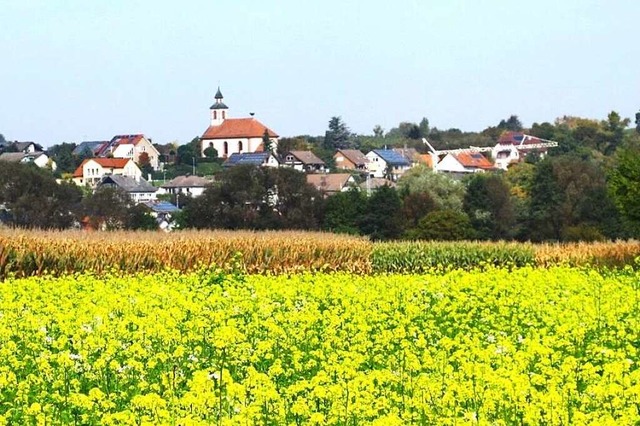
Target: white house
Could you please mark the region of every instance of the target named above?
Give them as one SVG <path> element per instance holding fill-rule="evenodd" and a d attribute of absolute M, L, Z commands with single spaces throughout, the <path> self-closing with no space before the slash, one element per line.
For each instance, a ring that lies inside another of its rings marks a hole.
<path fill-rule="evenodd" d="M 219 88 L 215 96 L 215 102 L 210 108 L 210 124 L 201 137 L 201 156 L 205 156 L 204 151 L 210 147 L 214 148 L 217 152 L 219 158 L 227 158 L 235 153 L 248 153 L 261 152 L 265 150 L 263 142 L 263 138 L 266 132 L 271 142 L 272 152 L 276 150 L 279 136 L 275 132 L 268 128 L 253 117 L 247 118 L 229 118 L 229 109 L 223 101 L 223 96 Z"/>
<path fill-rule="evenodd" d="M 136 179 L 132 177 L 119 175 L 106 175 L 98 182 L 97 187 L 116 187 L 125 191 L 136 204 L 153 201 L 157 200 L 156 193 L 158 189 L 142 178 Z"/>
<path fill-rule="evenodd" d="M 42 168 L 48 167 L 52 170 L 55 171 L 57 167 L 56 162 L 49 158 L 47 154 L 43 152 L 9 152 L 0 154 L 0 161 L 16 162 L 25 163 L 33 163 Z"/>
<path fill-rule="evenodd" d="M 132 159 L 110 158 L 92 158 L 85 159 L 75 171 L 72 178 L 73 182 L 79 185 L 95 186 L 106 175 L 118 175 L 130 177 L 139 180 L 143 174 Z"/>
<path fill-rule="evenodd" d="M 107 149 L 114 158 L 127 158 L 131 159 L 138 164 L 140 163 L 140 158 L 143 154 L 147 154 L 151 167 L 155 170 L 159 170 L 159 160 L 160 154 L 150 141 L 142 134 L 133 134 L 131 135 L 117 135 L 112 138 Z"/>
<path fill-rule="evenodd" d="M 282 165 L 285 166 L 291 167 L 297 170 L 309 173 L 326 173 L 328 170 L 324 161 L 319 158 L 312 151 L 290 151 L 283 157 Z"/>
<path fill-rule="evenodd" d="M 443 159 L 436 165 L 436 171 L 441 172 L 458 174 L 482 172 L 494 169 L 494 165 L 482 154 L 479 152 L 462 152 L 458 153 L 447 153 Z"/>
<path fill-rule="evenodd" d="M 411 163 L 401 154 L 393 150 L 386 150 L 373 150 L 366 154 L 369 161 L 367 165 L 367 169 L 370 177 L 379 178 L 387 177 L 394 181 L 404 174 L 407 170 L 411 168 Z"/>
<path fill-rule="evenodd" d="M 203 193 L 207 186 L 211 185 L 213 181 L 212 180 L 197 176 L 177 176 L 177 177 L 161 186 L 157 194 L 181 194 L 188 195 L 192 197 L 198 197 Z"/>

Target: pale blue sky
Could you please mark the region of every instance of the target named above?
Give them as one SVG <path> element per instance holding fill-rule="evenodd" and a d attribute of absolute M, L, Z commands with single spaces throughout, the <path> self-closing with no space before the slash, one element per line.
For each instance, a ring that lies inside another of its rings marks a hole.
<path fill-rule="evenodd" d="M 353 132 L 369 134 L 377 123 L 387 130 L 403 121 L 418 121 L 425 115 L 435 127 L 478 131 L 516 113 L 526 126 L 567 114 L 602 119 L 611 109 L 631 118 L 640 107 L 640 1 L 548 0 L 529 1 L 485 0 L 306 1 L 302 0 L 261 1 L 33 0 L 0 0 L 0 58 L 0 133 L 10 140 L 33 140 L 47 146 L 55 143 L 108 139 L 118 133 L 144 133 L 160 144 L 175 140 L 184 143 L 205 131 L 218 82 L 233 117 L 243 117 L 254 111 L 257 118 L 283 136 L 324 134 L 330 116 L 341 115 Z"/>

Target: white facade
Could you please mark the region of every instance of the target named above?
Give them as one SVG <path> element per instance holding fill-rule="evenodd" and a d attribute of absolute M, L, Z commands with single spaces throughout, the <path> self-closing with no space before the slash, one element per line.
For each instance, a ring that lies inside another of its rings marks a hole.
<path fill-rule="evenodd" d="M 136 163 L 140 163 L 140 156 L 144 153 L 148 154 L 150 166 L 155 170 L 159 170 L 159 158 L 160 154 L 158 151 L 148 139 L 143 136 L 142 135 L 136 143 L 123 143 L 116 146 L 111 153 L 114 158 L 127 158 L 131 159 Z"/>
<path fill-rule="evenodd" d="M 370 177 L 377 178 L 383 178 L 387 177 L 386 175 L 388 164 L 385 160 L 374 151 L 371 151 L 365 155 L 369 161 L 367 165 L 367 170 Z M 401 176 L 408 170 L 412 167 L 408 165 L 406 166 L 393 166 L 389 171 L 393 180 L 397 180 Z"/>
<path fill-rule="evenodd" d="M 449 153 L 436 165 L 436 171 L 440 172 L 459 173 L 471 173 L 475 171 L 468 169 L 463 166 L 454 155 Z"/>
<path fill-rule="evenodd" d="M 121 175 L 131 177 L 138 180 L 142 177 L 142 172 L 130 158 L 123 167 L 115 167 L 109 164 L 111 162 L 103 162 L 102 159 L 87 159 L 81 166 L 82 175 L 74 174 L 73 180 L 75 184 L 94 186 L 106 175 Z M 106 164 L 104 167 L 101 163 Z M 111 159 L 103 159 L 106 160 L 113 160 Z"/>
<path fill-rule="evenodd" d="M 251 153 L 256 152 L 258 148 L 262 143 L 262 137 L 254 137 L 252 138 L 244 138 L 206 139 L 202 141 L 202 150 L 201 155 L 205 157 L 204 150 L 212 146 L 217 152 L 219 157 L 225 158 L 235 153 Z M 277 147 L 277 139 L 271 139 L 273 148 Z"/>

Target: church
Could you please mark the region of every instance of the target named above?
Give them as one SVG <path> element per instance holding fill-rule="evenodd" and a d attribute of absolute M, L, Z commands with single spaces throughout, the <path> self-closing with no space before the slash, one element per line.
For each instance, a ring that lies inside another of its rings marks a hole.
<path fill-rule="evenodd" d="M 275 132 L 268 128 L 253 117 L 247 118 L 229 118 L 229 109 L 223 101 L 224 99 L 219 87 L 215 96 L 215 102 L 210 108 L 210 125 L 201 137 L 201 156 L 205 156 L 204 152 L 207 148 L 212 147 L 216 150 L 219 158 L 227 158 L 235 153 L 246 153 L 263 152 L 265 148 L 263 141 L 266 131 L 271 141 L 271 147 L 274 152 L 277 146 L 279 136 Z"/>

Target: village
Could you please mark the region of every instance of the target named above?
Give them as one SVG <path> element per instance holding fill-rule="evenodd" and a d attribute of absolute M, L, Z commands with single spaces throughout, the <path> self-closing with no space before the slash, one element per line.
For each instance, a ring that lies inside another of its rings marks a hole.
<path fill-rule="evenodd" d="M 234 119 L 219 87 L 209 112 L 209 125 L 200 137 L 197 155 L 201 158 L 213 158 L 221 163 L 223 169 L 244 165 L 275 168 L 286 167 L 305 173 L 307 182 L 326 196 L 354 189 L 370 192 L 383 186 L 395 187 L 398 181 L 408 170 L 420 166 L 434 173 L 443 173 L 457 179 L 469 174 L 506 170 L 511 164 L 522 162 L 531 152 L 543 159 L 549 149 L 558 146 L 555 142 L 512 130 L 502 133 L 494 146 L 436 150 L 425 137 L 423 149 L 419 150 L 414 147 L 386 147 L 363 152 L 357 149 L 337 148 L 333 155 L 334 167 L 330 167 L 311 150 L 292 150 L 279 155 L 277 150 L 280 136 L 253 116 Z M 180 209 L 180 196 L 193 198 L 201 195 L 214 180 L 214 176 L 197 176 L 194 169 L 192 174 L 177 176 L 169 180 L 153 180 L 150 170 L 157 174 L 175 162 L 177 154 L 174 146 L 155 144 L 144 134 L 124 134 L 102 141 L 82 141 L 74 147 L 73 154 L 85 158 L 68 179 L 79 186 L 94 190 L 101 187 L 116 187 L 126 192 L 134 203 L 146 205 L 160 221 L 162 229 L 171 229 L 166 218 Z M 39 144 L 32 142 L 12 142 L 0 147 L 0 161 L 30 163 L 56 171 L 57 164 Z M 168 194 L 175 203 L 158 198 Z"/>

